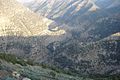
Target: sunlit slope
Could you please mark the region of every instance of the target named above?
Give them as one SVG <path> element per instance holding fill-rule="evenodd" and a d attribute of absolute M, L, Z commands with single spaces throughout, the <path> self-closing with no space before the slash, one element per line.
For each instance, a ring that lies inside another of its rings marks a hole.
<path fill-rule="evenodd" d="M 44 18 L 42 17 L 37 15 L 28 9 L 23 7 L 23 6 L 19 4 L 14 0 L 1 0 L 0 3 L 0 35 L 3 36 L 11 35 L 12 37 L 12 35 L 17 36 L 36 36 L 40 35 L 39 36 L 49 35 L 53 36 L 51 35 L 58 35 L 65 34 L 65 31 L 64 30 L 60 30 L 56 32 L 49 31 L 48 28 L 48 26 L 54 21 L 48 20 L 50 19 Z"/>
<path fill-rule="evenodd" d="M 31 11 L 27 8 L 26 8 L 22 5 L 17 2 L 15 1 L 17 0 L 0 0 L 0 52 L 6 52 L 14 54 L 18 55 L 16 56 L 27 57 L 41 60 L 41 62 L 45 59 L 43 58 L 47 58 L 47 50 L 45 46 L 46 46 L 50 43 L 56 41 L 61 41 L 67 38 L 68 35 L 66 34 L 65 30 L 60 29 L 55 31 L 49 30 L 49 25 L 54 22 L 53 21 L 38 15 Z M 57 25 L 56 28 L 58 27 Z"/>

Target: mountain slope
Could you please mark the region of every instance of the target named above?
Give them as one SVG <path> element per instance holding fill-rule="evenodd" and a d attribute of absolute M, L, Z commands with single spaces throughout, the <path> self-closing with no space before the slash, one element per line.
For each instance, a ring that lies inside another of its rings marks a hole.
<path fill-rule="evenodd" d="M 95 42 L 87 43 L 83 43 L 75 40 L 71 40 L 61 43 L 53 43 L 48 46 L 49 51 L 51 54 L 51 59 L 53 59 L 51 63 L 58 66 L 59 67 L 69 71 L 71 71 L 80 75 L 97 75 L 95 74 L 104 75 L 119 75 L 120 65 L 120 58 L 119 60 L 120 54 L 119 56 L 120 50 L 119 51 L 120 45 L 120 36 L 118 36 L 119 33 L 112 35 L 102 40 Z"/>
<path fill-rule="evenodd" d="M 13 30 L 13 34 L 14 32 L 13 36 L 16 33 L 15 37 L 16 35 L 27 36 L 34 36 L 41 35 L 39 36 L 50 35 L 58 35 L 56 34 L 60 35 L 65 33 L 65 32 L 61 30 L 62 31 L 55 32 L 51 32 L 48 30 L 48 26 L 54 21 L 52 21 L 48 19 L 37 15 L 28 9 L 17 3 L 17 2 L 13 0 L 11 1 L 1 1 L 0 10 L 1 14 L 0 12 L 1 26 L 1 36 L 3 35 L 12 35 L 12 31 L 11 32 L 11 34 L 9 34 L 10 29 L 9 28 L 11 28 L 11 30 Z M 45 34 L 45 32 L 47 33 L 49 34 Z M 18 34 L 17 32 L 18 30 Z"/>
<path fill-rule="evenodd" d="M 21 0 L 17 0 L 20 2 L 24 4 L 34 11 L 39 13 L 44 16 L 46 16 L 50 18 L 54 19 L 58 17 L 60 17 L 64 15 L 68 15 L 72 14 L 73 15 L 83 8 L 88 6 L 91 5 L 92 5 L 91 9 L 92 7 L 96 7 L 96 9 L 98 8 L 93 1 L 94 0 L 69 0 L 71 1 L 67 0 L 66 1 L 62 0 L 36 0 L 28 1 L 28 2 Z"/>
<path fill-rule="evenodd" d="M 98 9 L 105 9 L 111 6 L 118 6 L 119 4 L 119 0 L 113 0 L 115 1 L 111 0 L 105 0 L 107 1 L 101 0 L 64 0 L 66 1 L 62 0 L 30 0 L 26 1 L 22 0 L 17 0 L 17 1 L 22 3 L 34 11 L 40 14 L 41 15 L 47 16 L 48 17 L 54 19 L 58 17 L 60 17 L 64 15 L 68 16 L 70 15 L 74 15 L 78 12 L 81 13 L 85 11 L 87 12 L 92 11 L 96 11 Z M 86 10 L 83 10 L 84 9 Z"/>
<path fill-rule="evenodd" d="M 50 25 L 55 22 L 53 21 L 41 16 L 39 16 L 33 12 L 26 8 L 22 5 L 17 2 L 15 1 L 17 0 L 1 0 L 0 3 L 0 52 L 6 52 L 16 54 L 19 56 L 23 57 L 33 57 L 34 59 L 34 53 L 36 57 L 37 56 L 40 55 L 39 59 L 44 58 L 42 57 L 46 58 L 48 56 L 46 55 L 47 51 L 46 46 L 50 43 L 56 41 L 61 41 L 65 39 L 71 35 L 66 34 L 66 31 L 62 29 L 57 30 L 55 31 L 49 30 L 49 25 Z M 42 59 L 43 61 L 45 60 L 43 59 Z"/>
<path fill-rule="evenodd" d="M 108 0 L 106 5 L 106 0 L 37 0 L 33 1 L 31 0 L 22 2 L 34 11 L 39 13 L 39 14 L 43 16 L 38 16 L 38 15 L 19 4 L 13 0 L 9 1 L 10 0 L 3 1 L 5 0 L 1 0 L 0 3 L 1 4 L 0 11 L 1 18 L 0 19 L 0 33 L 1 37 L 0 38 L 0 51 L 3 52 L 14 54 L 23 58 L 28 58 L 38 63 L 42 63 L 52 65 L 54 65 L 63 69 L 67 71 L 70 71 L 74 73 L 79 76 L 84 75 L 106 75 L 110 76 L 111 75 L 119 75 L 120 67 L 119 69 L 120 63 L 119 56 L 120 38 L 118 33 L 120 32 L 120 6 L 119 4 L 115 6 L 116 2 L 120 2 L 117 0 Z"/>
<path fill-rule="evenodd" d="M 48 18 L 53 20 L 58 24 L 64 26 L 61 28 L 67 31 L 65 32 L 72 34 L 72 37 L 75 38 L 76 38 L 82 41 L 93 41 L 101 39 L 113 34 L 120 31 L 119 23 L 120 9 L 120 1 L 118 0 L 83 0 L 34 0 L 26 2 L 21 0 L 18 0 L 35 12 Z M 105 35 L 102 34 L 105 27 L 106 29 L 107 27 L 107 31 L 105 28 L 105 30 L 107 34 Z M 109 27 L 111 31 L 108 30 Z M 109 24 L 111 25 L 106 25 Z M 114 25 L 116 26 L 113 26 Z"/>

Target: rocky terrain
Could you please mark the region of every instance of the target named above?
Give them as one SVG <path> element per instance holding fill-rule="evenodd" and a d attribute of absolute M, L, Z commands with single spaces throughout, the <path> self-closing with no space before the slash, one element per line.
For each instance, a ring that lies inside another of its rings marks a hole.
<path fill-rule="evenodd" d="M 27 1 L 17 0 L 23 3 L 24 5 L 28 7 L 35 12 L 48 18 L 54 20 L 57 24 L 63 26 L 59 28 L 65 29 L 67 33 L 71 33 L 73 38 L 76 38 L 82 41 L 89 41 L 101 39 L 106 37 L 112 34 L 119 32 L 119 28 L 120 10 L 120 4 L 119 0 L 106 0 L 108 1 L 100 0 L 32 0 L 25 2 Z M 114 28 L 113 26 L 114 24 Z M 107 33 L 104 33 L 105 32 Z"/>
<path fill-rule="evenodd" d="M 49 29 L 49 25 L 50 25 L 55 22 L 53 21 L 41 16 L 39 16 L 33 12 L 26 8 L 25 7 L 14 0 L 8 1 L 1 0 L 0 3 L 1 3 L 0 8 L 0 50 L 1 52 L 5 52 L 9 53 L 16 54 L 19 56 L 30 57 L 34 56 L 35 53 L 35 56 L 39 56 L 39 60 L 40 58 L 41 57 L 43 61 L 44 61 L 43 57 L 47 58 L 46 52 L 47 54 L 47 50 L 44 48 L 50 43 L 56 41 L 60 41 L 64 40 L 68 37 L 70 37 L 70 36 L 65 30 L 61 29 L 54 31 L 50 30 Z M 54 28 L 52 29 L 54 30 Z"/>
<path fill-rule="evenodd" d="M 120 75 L 120 46 L 120 0 L 105 0 L 107 1 L 101 0 L 26 0 L 28 1 L 22 0 L 0 0 L 0 52 L 2 53 L 11 54 L 21 58 L 25 60 L 32 60 L 33 63 L 48 65 L 51 67 L 54 66 L 61 70 L 61 68 L 64 72 L 60 74 L 56 72 L 57 76 L 55 76 L 53 72 L 52 75 L 56 78 L 50 77 L 49 72 L 51 69 L 48 70 L 35 65 L 31 65 L 27 66 L 22 63 L 17 60 L 17 61 L 21 66 L 19 67 L 14 64 L 11 64 L 5 61 L 6 64 L 4 64 L 4 60 L 1 60 L 1 65 L 7 67 L 11 69 L 12 65 L 14 69 L 13 71 L 22 72 L 21 74 L 33 80 L 49 80 L 47 79 L 53 80 L 85 80 L 80 76 L 91 77 L 96 80 L 97 80 L 95 77 L 99 78 L 98 80 L 103 80 L 106 76 L 105 80 L 116 80 L 120 80 L 115 77 Z M 12 74 L 7 71 L 2 66 L 1 71 L 5 70 L 5 74 Z M 70 73 L 65 75 L 64 79 L 62 78 L 66 72 Z M 27 71 L 23 72 L 24 67 Z M 116 78 L 108 78 L 112 76 Z M 43 71 L 43 74 L 39 73 Z M 68 77 L 74 77 L 71 79 Z M 2 74 L 0 71 L 0 75 Z M 43 75 L 39 77 L 39 75 Z M 72 76 L 68 75 L 71 74 Z M 90 80 L 90 78 L 87 79 Z"/>

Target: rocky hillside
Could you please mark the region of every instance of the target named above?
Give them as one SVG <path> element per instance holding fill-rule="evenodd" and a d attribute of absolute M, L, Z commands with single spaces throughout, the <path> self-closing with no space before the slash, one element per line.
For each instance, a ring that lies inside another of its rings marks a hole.
<path fill-rule="evenodd" d="M 14 0 L 5 0 L 7 1 L 1 0 L 0 3 L 0 52 L 4 52 L 16 54 L 19 56 L 23 57 L 34 57 L 34 55 L 35 53 L 35 56 L 39 56 L 39 59 L 43 58 L 41 59 L 44 61 L 43 57 L 45 58 L 47 57 L 46 52 L 47 54 L 46 46 L 50 43 L 56 41 L 60 41 L 64 40 L 68 37 L 70 37 L 71 36 L 67 34 L 65 30 L 61 29 L 53 31 L 51 31 L 55 29 L 53 27 L 50 31 L 49 26 L 50 25 L 55 22 L 53 21 L 41 16 L 39 16 L 33 12 L 26 8 L 25 7 Z"/>
<path fill-rule="evenodd" d="M 66 72 L 70 72 L 75 76 L 94 76 L 99 77 L 103 76 L 107 77 L 112 75 L 113 76 L 119 76 L 120 72 L 120 58 L 119 60 L 120 46 L 120 5 L 119 0 L 106 0 L 108 1 L 102 0 L 27 0 L 29 1 L 21 0 L 0 0 L 0 52 L 13 54 L 21 58 L 25 59 L 29 59 L 38 64 L 46 64 L 50 66 L 55 66 L 62 69 Z M 33 79 L 38 80 L 42 77 L 39 77 L 41 69 L 35 66 L 23 66 L 19 67 L 8 63 L 6 63 L 8 67 L 12 66 L 16 70 L 13 66 L 17 67 L 18 71 L 23 72 L 22 74 L 27 77 Z M 51 76 L 47 76 L 49 71 L 44 70 L 45 74 L 43 79 L 47 80 Z M 61 75 L 57 75 L 55 80 L 59 80 L 58 77 L 60 77 L 60 80 L 64 80 Z M 18 1 L 29 7 L 29 9 L 17 2 Z M 71 80 L 71 79 L 65 77 L 65 80 Z M 35 71 L 38 75 L 33 76 Z M 75 80 L 82 80 L 80 79 L 75 77 Z M 24 72 L 24 68 L 29 71 Z M 25 62 L 22 63 L 17 60 L 21 65 Z M 54 73 L 51 75 L 55 77 Z M 39 13 L 40 15 L 36 14 Z M 5 63 L 0 63 L 3 64 Z"/>
<path fill-rule="evenodd" d="M 120 15 L 120 1 L 118 0 L 105 0 L 107 1 L 101 0 L 31 0 L 29 1 L 17 0 L 22 3 L 26 6 L 28 7 L 35 12 L 48 18 L 54 20 L 57 24 L 63 26 L 59 28 L 61 28 L 65 30 L 68 33 L 72 34 L 72 37 L 78 39 L 82 41 L 94 41 L 98 40 L 102 38 L 104 38 L 120 31 L 119 23 Z"/>
<path fill-rule="evenodd" d="M 119 14 L 120 16 L 120 10 L 119 12 L 120 7 L 119 0 L 109 0 L 105 1 L 101 0 L 69 0 L 71 1 L 65 0 L 67 1 L 61 0 L 35 0 L 37 1 L 32 0 L 27 2 L 22 1 L 22 3 L 31 9 L 39 14 L 55 21 L 57 24 L 62 25 L 62 27 L 58 27 L 63 29 L 68 33 L 72 34 L 71 38 L 69 38 L 63 41 L 59 41 L 51 43 L 47 46 L 50 55 L 49 55 L 51 58 L 47 60 L 52 64 L 56 65 L 61 68 L 63 68 L 66 70 L 70 70 L 73 72 L 86 75 L 87 74 L 105 74 L 110 75 L 115 74 L 119 74 L 119 66 L 120 66 L 118 57 L 120 52 L 119 51 L 119 43 L 120 37 L 115 35 L 120 33 L 120 19 Z"/>

